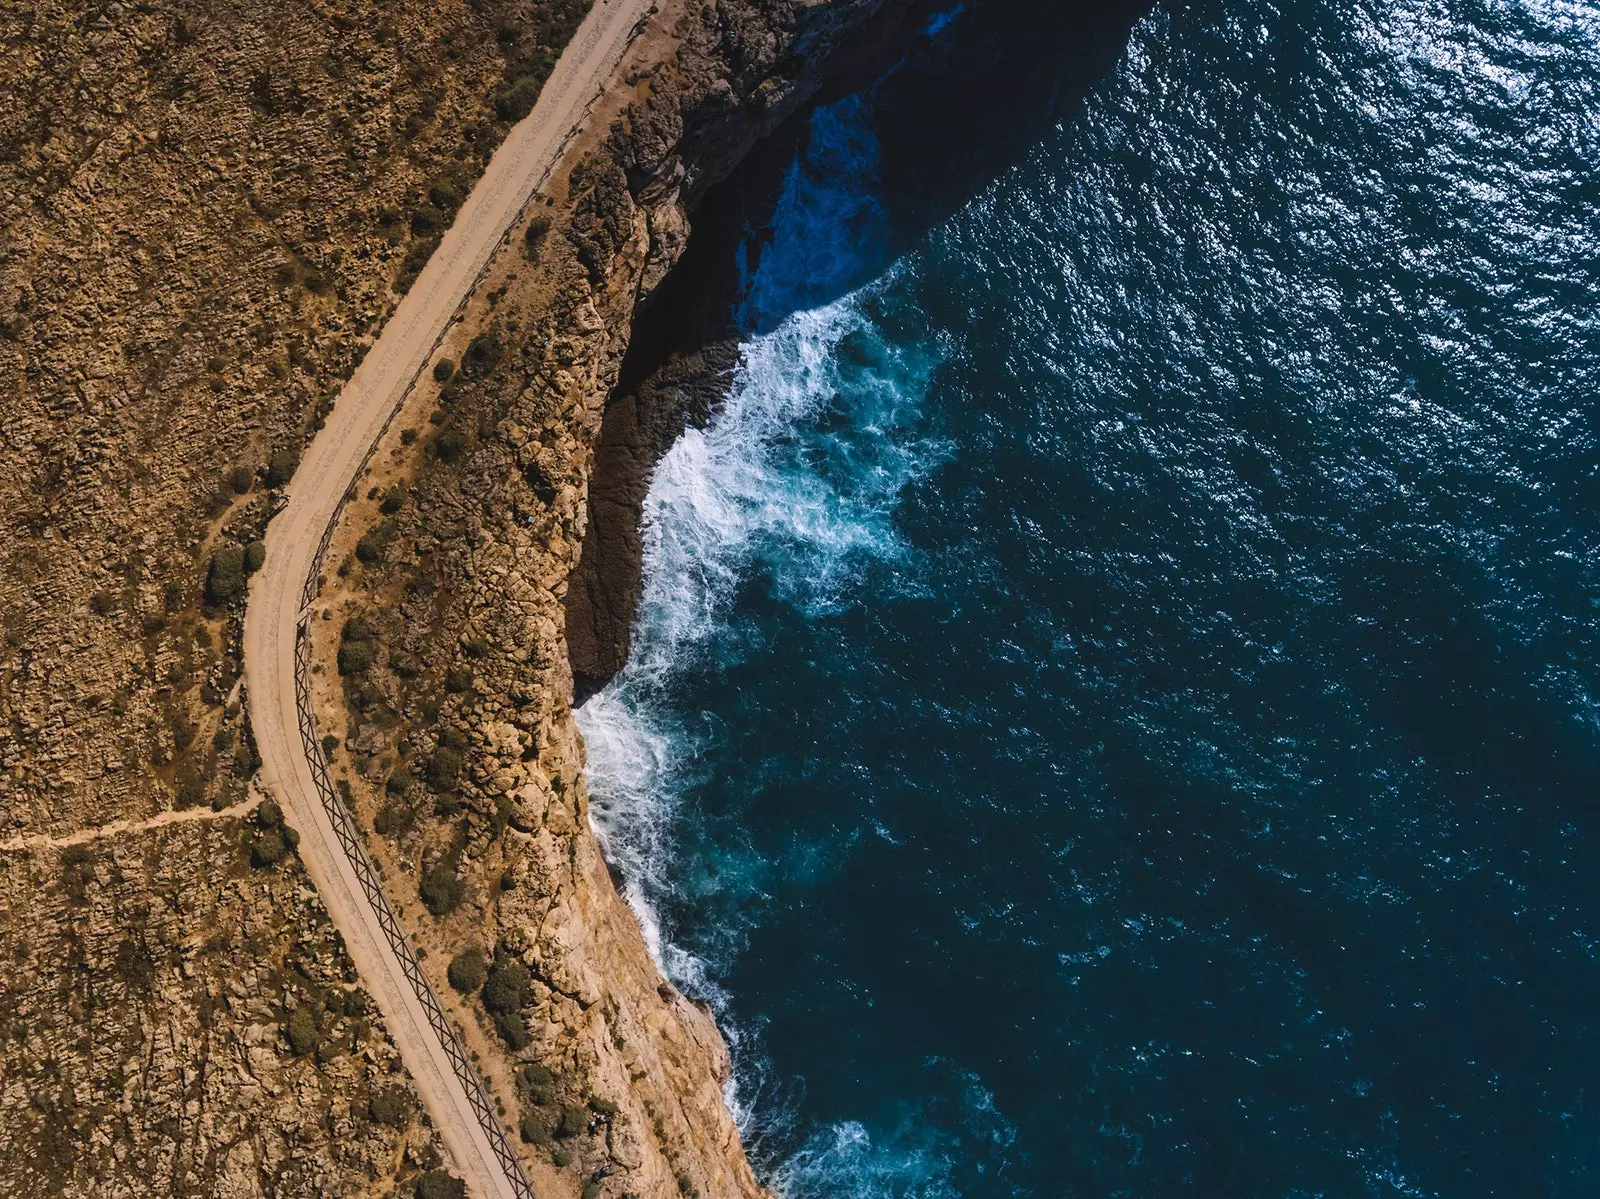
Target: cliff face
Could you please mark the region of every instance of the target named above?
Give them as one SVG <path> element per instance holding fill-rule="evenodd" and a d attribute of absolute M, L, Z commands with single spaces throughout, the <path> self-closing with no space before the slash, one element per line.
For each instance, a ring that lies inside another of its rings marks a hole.
<path fill-rule="evenodd" d="M 332 545 L 317 641 L 322 731 L 343 736 L 333 761 L 407 918 L 512 1124 L 520 1128 L 535 1180 L 553 1194 L 754 1196 L 760 1193 L 721 1093 L 729 1075 L 726 1051 L 709 1014 L 666 984 L 650 958 L 638 921 L 619 896 L 591 830 L 566 637 L 569 588 L 585 533 L 596 442 L 640 300 L 658 286 L 685 248 L 692 206 L 758 140 L 813 93 L 845 54 L 893 27 L 907 9 L 899 0 L 723 1 L 718 4 L 665 3 L 555 183 L 489 277 L 444 352 L 447 359 L 394 424 Z"/>

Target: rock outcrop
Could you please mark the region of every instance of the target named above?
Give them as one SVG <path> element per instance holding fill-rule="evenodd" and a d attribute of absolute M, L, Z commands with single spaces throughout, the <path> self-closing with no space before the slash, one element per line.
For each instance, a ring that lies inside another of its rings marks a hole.
<path fill-rule="evenodd" d="M 666 3 L 626 64 L 627 77 L 596 111 L 593 130 L 487 279 L 433 375 L 393 425 L 332 544 L 317 636 L 321 717 L 339 744 L 333 761 L 395 894 L 408 898 L 407 919 L 492 1082 L 527 1141 L 530 1167 L 557 1171 L 546 1186 L 611 1198 L 684 1194 L 749 1199 L 761 1194 L 722 1094 L 729 1075 L 727 1052 L 708 1012 L 664 981 L 591 833 L 582 744 L 572 714 L 574 679 L 567 646 L 571 592 L 585 534 L 596 445 L 640 300 L 661 282 L 685 247 L 693 205 L 747 150 L 817 89 L 842 51 L 904 17 L 904 4 L 845 0 L 762 4 L 723 0 L 716 4 Z M 636 414 L 642 453 L 658 453 L 711 394 L 694 381 L 729 365 L 712 352 Z"/>

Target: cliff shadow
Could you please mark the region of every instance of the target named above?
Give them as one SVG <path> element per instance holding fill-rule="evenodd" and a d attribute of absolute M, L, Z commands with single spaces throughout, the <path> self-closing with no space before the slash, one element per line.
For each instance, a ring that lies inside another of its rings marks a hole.
<path fill-rule="evenodd" d="M 578 703 L 603 686 L 625 663 L 642 586 L 640 518 L 653 467 L 686 425 L 709 420 L 737 364 L 739 338 L 776 325 L 796 309 L 824 305 L 869 281 L 988 185 L 1080 106 L 1089 89 L 1114 68 L 1136 20 L 1152 8 L 1148 0 L 947 0 L 916 5 L 893 38 L 834 78 L 813 101 L 752 150 L 729 178 L 709 190 L 693 213 L 693 232 L 682 258 L 636 314 L 630 345 L 605 414 L 590 485 L 589 518 L 580 560 L 570 582 L 566 606 L 568 644 Z M 773 234 L 773 218 L 796 163 L 815 134 L 814 114 L 854 95 L 862 100 L 857 118 L 872 135 L 876 218 L 870 250 L 844 269 L 825 273 L 753 314 L 746 309 L 747 287 Z"/>

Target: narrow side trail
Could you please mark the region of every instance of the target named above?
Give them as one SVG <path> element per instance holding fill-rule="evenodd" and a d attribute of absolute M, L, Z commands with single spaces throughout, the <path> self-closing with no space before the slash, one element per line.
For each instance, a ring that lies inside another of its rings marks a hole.
<path fill-rule="evenodd" d="M 299 854 L 392 1036 L 454 1163 L 475 1199 L 531 1199 L 532 1192 L 473 1076 L 438 1025 L 444 1023 L 348 817 L 329 789 L 314 726 L 303 737 L 296 681 L 296 647 L 316 594 L 322 549 L 347 491 L 354 485 L 377 440 L 533 194 L 549 175 L 566 141 L 615 69 L 652 0 L 597 0 L 563 55 L 529 116 L 515 126 L 494 156 L 434 255 L 344 389 L 289 486 L 288 504 L 268 526 L 265 565 L 251 582 L 244 632 L 245 679 L 252 727 L 261 758 L 260 786 L 277 799 L 300 836 Z"/>
<path fill-rule="evenodd" d="M 143 820 L 124 820 L 82 829 L 62 836 L 43 834 L 26 835 L 0 842 L 0 852 L 39 851 L 64 848 L 87 843 L 104 837 L 128 833 L 138 833 L 171 825 L 207 820 L 237 818 L 253 812 L 259 805 L 262 796 L 255 794 L 245 801 L 218 810 L 207 807 L 168 810 Z"/>

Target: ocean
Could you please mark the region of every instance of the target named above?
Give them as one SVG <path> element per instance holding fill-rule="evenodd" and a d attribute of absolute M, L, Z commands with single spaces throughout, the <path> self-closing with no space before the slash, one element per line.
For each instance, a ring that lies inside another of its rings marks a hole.
<path fill-rule="evenodd" d="M 729 1096 L 762 1179 L 788 1199 L 1074 1196 L 1592 1196 L 1600 1191 L 1600 1055 L 1592 1016 L 1599 993 L 1600 483 L 1595 414 L 1600 344 L 1600 6 L 1573 0 L 1219 0 L 1154 8 L 1090 70 L 1063 41 L 1044 119 L 998 159 L 970 155 L 964 194 L 931 195 L 921 97 L 991 29 L 981 2 L 937 14 L 888 80 L 805 115 L 764 217 L 738 246 L 741 363 L 724 406 L 661 461 L 646 503 L 645 593 L 628 666 L 581 708 L 597 828 L 666 973 L 715 1009 L 736 1063 Z M 963 108 L 1000 125 L 1009 114 L 968 93 Z"/>

